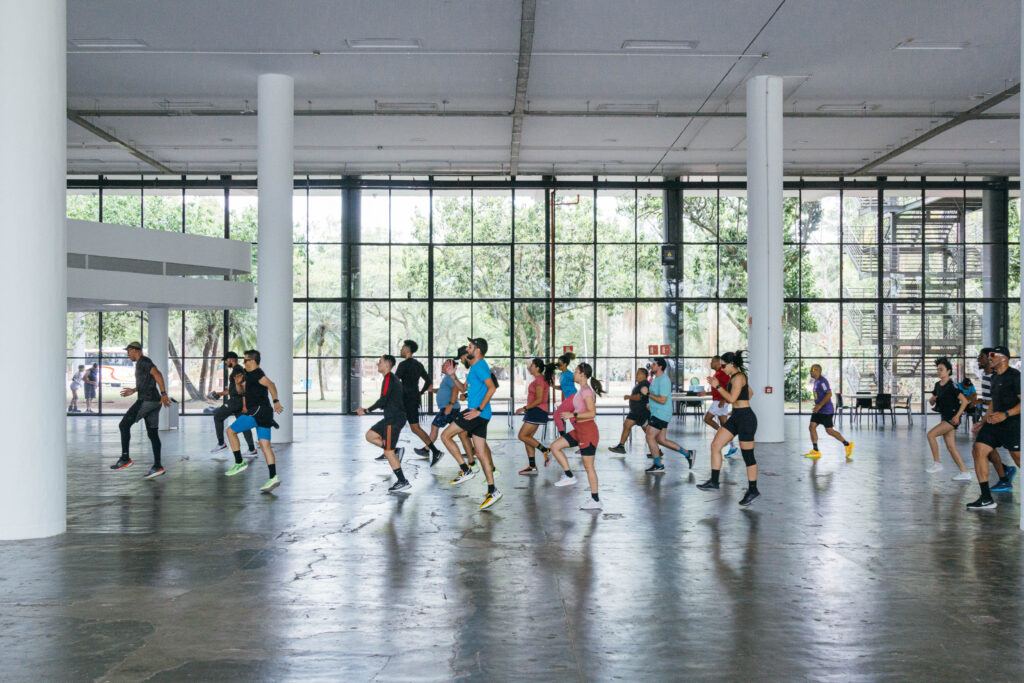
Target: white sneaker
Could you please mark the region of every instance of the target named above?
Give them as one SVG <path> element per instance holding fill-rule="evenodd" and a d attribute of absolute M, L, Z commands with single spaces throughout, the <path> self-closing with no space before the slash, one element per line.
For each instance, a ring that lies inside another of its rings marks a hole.
<path fill-rule="evenodd" d="M 220 444 L 210 449 L 209 453 L 216 453 L 227 448 L 227 444 Z"/>
<path fill-rule="evenodd" d="M 572 486 L 577 483 L 577 479 L 575 476 L 571 477 L 568 476 L 563 473 L 561 477 L 554 485 L 557 487 L 563 487 Z"/>
<path fill-rule="evenodd" d="M 595 501 L 591 499 L 579 507 L 582 510 L 599 510 L 603 509 L 600 501 Z"/>
<path fill-rule="evenodd" d="M 941 463 L 934 462 L 926 468 L 926 473 L 934 473 L 942 471 L 943 467 Z"/>
<path fill-rule="evenodd" d="M 972 482 L 973 478 L 969 471 L 962 471 L 964 472 L 959 472 L 954 476 L 952 478 L 953 481 L 964 482 Z"/>

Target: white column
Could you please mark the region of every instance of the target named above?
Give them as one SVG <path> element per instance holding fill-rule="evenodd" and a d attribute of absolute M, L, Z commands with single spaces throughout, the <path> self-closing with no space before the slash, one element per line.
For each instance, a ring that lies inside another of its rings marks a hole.
<path fill-rule="evenodd" d="M 283 442 L 292 442 L 293 310 L 293 245 L 292 241 L 294 81 L 292 77 L 278 74 L 262 74 L 258 79 L 258 224 L 257 339 L 262 358 L 260 367 L 276 385 L 285 412 L 276 418 L 281 428 L 273 432 L 273 440 Z"/>
<path fill-rule="evenodd" d="M 168 340 L 169 316 L 167 308 L 151 308 L 147 310 L 148 330 L 148 338 L 146 348 L 146 354 L 153 362 L 156 368 L 164 375 L 165 387 L 169 377 L 168 368 L 169 357 Z M 171 408 L 162 408 L 159 415 L 159 430 L 167 430 L 169 426 L 169 411 L 178 409 L 179 404 L 173 403 Z"/>
<path fill-rule="evenodd" d="M 1024 151 L 1024 118 L 1020 118 L 1019 131 L 1020 153 Z M 1024 530 L 1024 496 L 1021 496 L 1021 506 L 1019 520 L 1020 529 Z M 1024 40 L 1024 2 L 1021 5 L 1021 32 L 1022 40 Z M 1020 295 L 1021 310 L 1024 311 L 1024 288 L 1021 288 Z M 1021 66 L 1024 70 L 1024 43 L 1021 44 Z M 1021 318 L 1021 335 L 1020 339 L 1024 340 L 1024 315 Z M 1024 156 L 1020 161 L 1021 177 L 1024 178 Z M 1024 246 L 1024 231 L 1019 231 L 1019 235 L 1020 245 Z M 1021 349 L 1011 350 L 1011 353 L 1015 351 L 1024 358 L 1024 353 Z M 1024 250 L 1020 252 L 1020 262 L 1024 265 Z M 1024 107 L 1024 94 L 1022 92 L 1020 104 Z M 1024 418 L 1022 418 L 1022 435 L 1024 435 Z"/>
<path fill-rule="evenodd" d="M 9 255 L 0 271 L 0 316 L 5 332 L 0 335 L 0 358 L 5 359 L 4 391 L 0 391 L 0 413 L 9 421 L 0 458 L 7 486 L 0 498 L 0 539 L 38 538 L 63 533 L 66 528 L 66 430 L 65 422 L 66 276 L 65 188 L 66 184 L 66 10 L 64 0 L 2 1 L 0 5 L 0 63 L 5 65 L 3 81 L 4 103 L 0 110 L 0 252 Z"/>
<path fill-rule="evenodd" d="M 782 78 L 777 76 L 756 76 L 747 82 L 747 200 L 748 222 L 747 256 L 749 333 L 748 338 L 751 404 L 758 417 L 757 442 L 774 442 L 784 441 L 783 232 L 783 205 L 782 162 L 783 140 L 782 109 Z"/>

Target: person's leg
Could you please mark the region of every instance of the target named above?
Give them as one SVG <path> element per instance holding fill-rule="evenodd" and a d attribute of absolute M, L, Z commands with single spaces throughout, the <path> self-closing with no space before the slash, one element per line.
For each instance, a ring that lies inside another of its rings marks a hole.
<path fill-rule="evenodd" d="M 827 434 L 837 440 L 844 445 L 848 445 L 848 443 L 840 432 L 834 428 L 829 428 L 825 430 Z"/>
<path fill-rule="evenodd" d="M 162 444 L 159 435 L 159 431 L 157 427 L 147 427 L 147 434 L 151 444 L 154 459 L 153 462 L 153 467 L 158 468 L 162 467 L 161 460 Z"/>
<path fill-rule="evenodd" d="M 651 454 L 655 460 L 655 464 L 660 464 L 661 452 L 658 442 L 659 435 L 661 430 L 648 424 L 645 428 L 645 439 Z"/>
<path fill-rule="evenodd" d="M 720 426 L 714 415 L 709 411 L 704 414 L 703 422 L 717 432 Z"/>
<path fill-rule="evenodd" d="M 946 423 L 940 421 L 937 425 L 927 432 L 926 437 L 928 441 L 934 462 L 938 464 L 940 462 L 937 439 L 943 432 L 941 430 Z"/>
<path fill-rule="evenodd" d="M 818 451 L 817 423 L 812 419 L 809 423 L 809 430 L 810 438 L 812 445 L 812 451 Z"/>
<path fill-rule="evenodd" d="M 595 466 L 595 456 L 591 455 L 583 455 L 582 458 L 583 464 L 586 471 L 589 485 L 593 500 L 598 501 L 598 478 Z"/>
<path fill-rule="evenodd" d="M 431 446 L 433 441 L 423 429 L 418 422 L 410 422 L 410 429 L 415 435 L 421 439 L 425 446 Z"/>
<path fill-rule="evenodd" d="M 243 435 L 245 439 L 249 453 L 256 453 L 256 446 L 254 440 L 253 433 L 253 429 L 243 431 Z"/>
<path fill-rule="evenodd" d="M 697 488 L 704 490 L 717 490 L 719 487 L 719 479 L 723 458 L 721 449 L 733 439 L 734 434 L 722 426 L 716 433 L 712 441 L 710 449 L 711 471 L 711 477 Z"/>
<path fill-rule="evenodd" d="M 470 473 L 471 471 L 469 466 L 464 459 L 455 442 L 456 435 L 460 438 L 465 434 L 465 430 L 456 423 L 452 423 L 442 432 L 441 439 L 443 444 L 455 459 L 463 474 Z M 467 453 L 471 450 L 467 446 Z"/>
<path fill-rule="evenodd" d="M 128 410 L 123 417 L 119 424 L 119 428 L 121 440 L 121 457 L 125 460 L 129 460 L 131 428 L 138 420 L 142 405 L 142 401 L 136 401 Z"/>
<path fill-rule="evenodd" d="M 490 450 L 486 443 L 486 438 L 481 436 L 473 435 L 472 440 L 486 480 L 489 487 L 494 487 L 493 468 L 493 462 Z"/>
<path fill-rule="evenodd" d="M 998 449 L 990 449 L 988 456 L 988 460 L 992 465 L 997 475 L 1000 480 L 1004 479 L 1006 475 L 1004 466 L 999 456 Z"/>
<path fill-rule="evenodd" d="M 759 495 L 757 484 L 757 480 L 758 468 L 754 454 L 755 441 L 741 441 L 740 442 L 741 453 L 745 464 L 748 481 L 748 490 L 740 502 L 740 505 L 746 506 L 753 502 Z"/>
<path fill-rule="evenodd" d="M 213 418 L 215 429 L 215 433 L 218 445 L 225 445 L 224 434 L 224 424 L 226 419 L 234 414 L 232 411 L 227 405 L 222 405 L 213 412 Z"/>
<path fill-rule="evenodd" d="M 659 431 L 658 439 L 658 443 L 678 452 L 682 452 L 683 450 L 681 446 L 667 437 L 667 428 L 666 428 Z"/>
<path fill-rule="evenodd" d="M 630 431 L 637 424 L 632 419 L 626 418 L 623 423 L 622 431 L 618 445 L 621 447 L 625 445 L 629 437 Z"/>
<path fill-rule="evenodd" d="M 942 423 L 947 425 L 948 429 L 942 433 L 947 449 L 949 452 L 961 473 L 967 473 L 961 456 L 958 451 L 955 441 L 955 429 L 949 423 Z"/>
<path fill-rule="evenodd" d="M 567 431 L 566 426 L 561 416 L 561 412 L 571 412 L 573 403 L 572 396 L 563 399 L 556 409 L 554 415 L 554 423 L 559 434 L 564 435 Z"/>
<path fill-rule="evenodd" d="M 518 439 L 523 442 L 526 453 L 528 459 L 529 467 L 536 467 L 535 458 L 535 449 L 540 443 L 532 436 L 537 430 L 538 425 L 528 423 L 524 423 L 521 428 L 518 435 Z"/>
<path fill-rule="evenodd" d="M 236 432 L 229 426 L 226 430 L 227 439 L 230 449 L 234 452 L 240 452 L 240 443 Z"/>
<path fill-rule="evenodd" d="M 464 431 L 460 431 L 457 435 L 463 447 L 463 449 L 466 455 L 467 462 L 471 465 L 475 464 L 476 461 L 471 439 L 469 434 Z"/>
<path fill-rule="evenodd" d="M 563 451 L 569 446 L 569 442 L 566 437 L 562 436 L 555 440 L 550 446 L 550 450 L 556 461 L 563 470 L 566 477 L 572 478 L 573 474 L 569 465 L 568 460 Z"/>
<path fill-rule="evenodd" d="M 984 507 L 994 507 L 993 501 L 988 480 L 989 475 L 988 462 L 988 458 L 993 448 L 989 445 L 980 441 L 976 441 L 972 450 L 975 466 L 975 472 L 980 490 L 980 497 L 972 503 L 968 504 L 968 509 L 976 509 Z M 983 431 L 989 425 L 982 426 Z"/>

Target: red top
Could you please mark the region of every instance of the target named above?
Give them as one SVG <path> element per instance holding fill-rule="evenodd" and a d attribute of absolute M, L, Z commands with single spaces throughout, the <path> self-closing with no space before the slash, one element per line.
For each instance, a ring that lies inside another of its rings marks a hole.
<path fill-rule="evenodd" d="M 714 372 L 714 376 L 720 387 L 724 387 L 728 385 L 730 381 L 730 375 L 720 368 Z M 712 387 L 712 398 L 716 401 L 722 401 L 724 399 L 719 390 Z"/>
<path fill-rule="evenodd" d="M 548 395 L 549 385 L 544 380 L 543 376 L 537 376 L 528 387 L 528 404 L 535 403 L 539 398 L 541 402 L 537 407 L 545 410 L 548 399 Z"/>

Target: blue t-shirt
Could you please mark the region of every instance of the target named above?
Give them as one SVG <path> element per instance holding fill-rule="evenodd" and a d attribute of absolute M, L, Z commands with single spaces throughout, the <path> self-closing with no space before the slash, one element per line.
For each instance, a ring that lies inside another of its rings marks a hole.
<path fill-rule="evenodd" d="M 649 401 L 649 408 L 651 416 L 666 422 L 670 421 L 672 417 L 671 382 L 666 374 L 663 373 L 651 382 L 649 390 L 649 395 L 654 395 L 667 397 L 666 403 L 662 403 L 652 400 Z"/>
<path fill-rule="evenodd" d="M 454 384 L 451 376 L 446 374 L 442 379 L 436 394 L 436 404 L 439 411 L 443 411 L 449 404 L 452 398 L 452 393 L 454 389 Z M 453 410 L 459 410 L 459 404 L 457 400 L 453 407 Z"/>
<path fill-rule="evenodd" d="M 819 403 L 831 390 L 828 380 L 821 375 L 814 383 L 813 390 L 815 398 L 815 404 Z M 834 414 L 834 407 L 830 399 L 822 408 L 818 413 L 822 415 L 830 415 Z"/>
<path fill-rule="evenodd" d="M 568 370 L 560 374 L 560 385 L 563 395 L 563 400 L 577 393 L 577 388 L 574 381 L 574 373 Z"/>
<path fill-rule="evenodd" d="M 467 407 L 470 409 L 478 409 L 486 395 L 488 390 L 486 383 L 491 377 L 491 372 L 487 363 L 484 359 L 480 359 L 475 364 L 471 366 L 467 378 Z M 481 412 L 481 417 L 488 420 L 492 418 L 492 410 L 489 403 Z"/>

